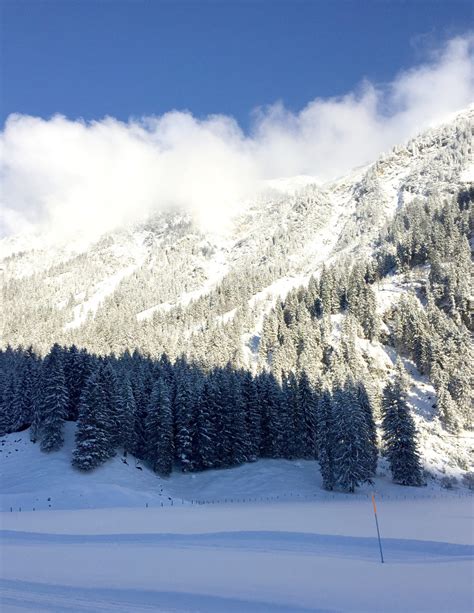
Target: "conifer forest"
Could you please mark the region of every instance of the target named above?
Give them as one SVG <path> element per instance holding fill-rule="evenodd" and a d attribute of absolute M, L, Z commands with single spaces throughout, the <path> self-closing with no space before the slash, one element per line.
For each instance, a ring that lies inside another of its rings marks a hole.
<path fill-rule="evenodd" d="M 48 453 L 62 448 L 64 421 L 77 421 L 76 442 L 71 462 L 80 471 L 90 471 L 118 453 L 126 460 L 129 454 L 145 462 L 156 473 L 167 477 L 173 470 L 192 471 L 231 467 L 262 458 L 317 459 L 325 488 L 352 491 L 375 476 L 380 452 L 387 458 L 394 481 L 404 485 L 422 485 L 424 480 L 417 431 L 408 402 L 410 386 L 401 358 L 408 358 L 432 381 L 437 393 L 436 414 L 448 433 L 472 427 L 472 351 L 470 341 L 471 324 L 469 306 L 470 234 L 474 190 L 470 188 L 443 202 L 430 201 L 401 208 L 379 236 L 373 257 L 354 260 L 341 257 L 335 264 L 323 265 L 319 278 L 312 277 L 307 286 L 293 289 L 264 316 L 255 369 L 244 368 L 237 354 L 224 360 L 236 348 L 235 327 L 220 328 L 221 342 L 208 347 L 205 361 L 182 354 L 171 359 L 166 352 L 154 357 L 137 349 L 116 354 L 96 354 L 84 347 L 55 345 L 43 354 L 34 348 L 6 347 L 0 352 L 1 434 L 30 429 L 30 439 Z M 388 275 L 403 274 L 409 279 L 415 269 L 429 266 L 429 274 L 424 285 L 402 296 L 399 302 L 381 318 L 376 309 L 375 287 Z M 381 390 L 369 359 L 357 346 L 358 337 L 386 343 L 399 355 L 394 375 Z M 332 322 L 339 315 L 340 334 L 335 337 Z M 242 288 L 230 284 L 226 301 Z"/>

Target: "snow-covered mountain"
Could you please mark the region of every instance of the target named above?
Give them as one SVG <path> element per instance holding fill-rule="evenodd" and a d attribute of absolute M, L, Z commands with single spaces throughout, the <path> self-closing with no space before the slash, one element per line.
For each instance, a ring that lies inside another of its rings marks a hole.
<path fill-rule="evenodd" d="M 325 184 L 306 176 L 266 182 L 252 200 L 242 204 L 242 211 L 220 235 L 202 232 L 190 217 L 177 212 L 157 214 L 148 221 L 107 234 L 91 245 L 79 235 L 74 243 L 46 245 L 42 236 L 12 236 L 0 242 L 3 304 L 2 308 L 1 345 L 32 346 L 45 353 L 54 342 L 66 345 L 75 344 L 103 354 L 137 348 L 156 357 L 165 351 L 172 359 L 184 353 L 190 358 L 209 365 L 232 364 L 257 369 L 263 366 L 259 347 L 266 314 L 295 288 L 306 287 L 325 265 L 340 261 L 352 261 L 372 253 L 381 234 L 403 207 L 455 198 L 473 179 L 472 136 L 474 132 L 474 108 L 470 108 L 443 124 L 424 133 L 344 177 Z M 456 438 L 446 432 L 435 418 L 436 392 L 412 362 L 406 362 L 415 391 L 413 402 L 428 467 L 437 475 L 472 471 L 469 459 L 470 437 Z M 412 269 L 408 279 L 403 275 L 393 275 L 373 285 L 379 314 L 382 318 L 402 297 L 427 283 L 429 265 Z M 394 365 L 396 351 L 384 344 L 389 331 L 384 321 L 381 339 L 359 338 L 359 348 L 380 388 Z M 331 322 L 335 336 L 341 333 L 341 316 L 333 315 Z"/>
<path fill-rule="evenodd" d="M 202 317 L 188 317 L 189 333 L 201 326 L 232 319 L 234 310 L 247 304 L 253 312 L 263 312 L 276 296 L 283 296 L 291 288 L 305 283 L 322 265 L 344 253 L 354 255 L 370 248 L 381 229 L 401 205 L 421 198 L 450 196 L 456 194 L 473 173 L 472 140 L 474 110 L 470 109 L 458 115 L 448 123 L 429 131 L 384 155 L 373 163 L 329 184 L 321 185 L 307 176 L 268 182 L 254 201 L 248 203 L 222 236 L 202 234 L 190 219 L 179 214 L 159 214 L 147 223 L 119 230 L 90 245 L 84 244 L 80 237 L 73 243 L 42 246 L 42 236 L 17 236 L 3 239 L 0 244 L 4 307 L 1 344 L 34 344 L 46 349 L 52 342 L 77 343 L 104 352 L 138 346 L 155 353 L 165 348 L 172 355 L 177 347 L 150 325 L 155 314 L 167 314 L 166 326 L 176 316 L 181 318 L 200 297 L 222 291 L 235 292 L 225 313 L 208 304 Z M 255 320 L 250 328 L 241 332 L 249 338 L 255 331 Z M 104 321 L 111 325 L 113 332 L 104 328 Z"/>

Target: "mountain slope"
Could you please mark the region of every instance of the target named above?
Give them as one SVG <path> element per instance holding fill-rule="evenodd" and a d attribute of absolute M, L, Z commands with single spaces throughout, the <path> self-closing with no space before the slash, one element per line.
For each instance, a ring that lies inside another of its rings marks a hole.
<path fill-rule="evenodd" d="M 79 236 L 76 244 L 42 246 L 40 237 L 15 237 L 2 241 L 2 345 L 31 345 L 45 354 L 53 342 L 84 347 L 101 355 L 138 349 L 155 357 L 164 352 L 173 360 L 182 354 L 208 368 L 231 363 L 234 368 L 271 369 L 278 380 L 290 372 L 307 372 L 315 386 L 334 385 L 348 374 L 364 381 L 372 391 L 378 411 L 383 387 L 393 374 L 396 358 L 402 356 L 410 374 L 411 406 L 418 426 L 426 470 L 433 475 L 459 478 L 473 470 L 470 433 L 462 429 L 473 422 L 468 391 L 471 377 L 466 366 L 470 355 L 467 305 L 469 253 L 467 225 L 473 198 L 447 209 L 443 203 L 454 202 L 472 172 L 472 136 L 474 129 L 474 109 L 469 109 L 441 127 L 434 128 L 348 176 L 322 186 L 308 176 L 267 183 L 221 235 L 204 234 L 190 218 L 176 212 L 161 213 L 144 223 L 114 232 L 87 246 Z M 423 252 L 439 244 L 451 251 L 445 262 L 435 258 L 447 255 Z M 445 228 L 457 239 L 454 251 L 439 238 Z M 417 339 L 409 339 L 406 332 L 413 323 Z M 406 234 L 415 245 L 402 243 Z M 456 301 L 464 303 L 461 315 Z M 404 309 L 410 317 L 404 322 Z"/>
<path fill-rule="evenodd" d="M 282 278 L 287 278 L 286 288 L 300 284 L 319 269 L 322 264 L 344 252 L 354 254 L 368 249 L 384 225 L 401 205 L 414 199 L 452 195 L 458 192 L 472 164 L 471 144 L 474 113 L 472 109 L 458 115 L 448 124 L 427 132 L 347 177 L 322 186 L 308 178 L 268 185 L 254 201 L 246 204 L 245 209 L 223 236 L 203 235 L 189 219 L 179 214 L 163 213 L 147 223 L 110 234 L 85 249 L 79 238 L 76 245 L 40 246 L 41 238 L 15 237 L 1 241 L 4 310 L 3 308 L 2 343 L 15 345 L 32 343 L 45 349 L 55 340 L 68 344 L 75 342 L 99 351 L 121 350 L 126 346 L 141 347 L 155 354 L 165 348 L 171 355 L 182 350 L 169 333 L 162 334 L 160 327 L 168 327 L 186 312 L 187 333 L 214 323 L 215 318 L 237 307 L 244 308 L 249 300 Z M 156 326 L 149 325 L 155 312 L 167 314 Z M 250 304 L 254 312 L 266 308 L 258 298 Z M 210 296 L 202 305 L 194 304 L 201 296 Z M 234 295 L 223 301 L 221 293 Z"/>

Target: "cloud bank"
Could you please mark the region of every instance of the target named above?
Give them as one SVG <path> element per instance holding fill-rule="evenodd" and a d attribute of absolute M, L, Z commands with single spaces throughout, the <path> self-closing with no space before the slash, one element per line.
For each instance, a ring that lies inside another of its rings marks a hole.
<path fill-rule="evenodd" d="M 426 62 L 396 76 L 392 82 L 381 87 L 364 81 L 357 90 L 339 98 L 313 100 L 298 113 L 291 112 L 280 103 L 254 112 L 252 129 L 246 135 L 232 117 L 216 115 L 200 120 L 185 112 L 173 111 L 159 117 L 147 117 L 125 123 L 111 118 L 93 122 L 73 121 L 57 115 L 48 120 L 22 115 L 10 115 L 0 136 L 0 159 L 1 199 L 0 236 L 6 236 L 33 229 L 56 238 L 85 234 L 92 237 L 169 207 L 178 207 L 193 214 L 206 230 L 220 230 L 244 200 L 254 194 L 261 180 L 309 173 L 322 182 L 331 180 L 368 161 L 468 105 L 474 100 L 474 35 L 453 38 Z"/>

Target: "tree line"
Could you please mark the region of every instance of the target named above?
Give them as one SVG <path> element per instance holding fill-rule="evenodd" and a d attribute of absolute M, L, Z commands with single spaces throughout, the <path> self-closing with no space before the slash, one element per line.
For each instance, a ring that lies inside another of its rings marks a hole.
<path fill-rule="evenodd" d="M 8 348 L 0 353 L 0 435 L 30 428 L 30 438 L 45 452 L 59 451 L 64 441 L 64 421 L 77 421 L 72 465 L 79 470 L 90 471 L 118 453 L 130 454 L 145 462 L 158 474 L 168 476 L 173 470 L 192 471 L 232 467 L 261 458 L 318 459 L 325 489 L 339 488 L 351 492 L 375 476 L 379 453 L 373 396 L 363 380 L 348 373 L 331 384 L 322 380 L 314 385 L 306 373 L 284 375 L 280 381 L 270 372 L 264 371 L 255 376 L 246 370 L 233 368 L 230 364 L 222 368 L 205 369 L 182 358 L 172 363 L 166 355 L 155 360 L 136 351 L 118 356 L 98 356 L 74 347 L 65 348 L 55 344 L 43 359 L 30 350 Z M 406 378 L 400 363 L 395 378 L 386 387 L 382 403 L 383 449 L 390 463 L 394 480 L 405 485 L 421 485 L 422 470 L 413 418 L 407 403 Z"/>

